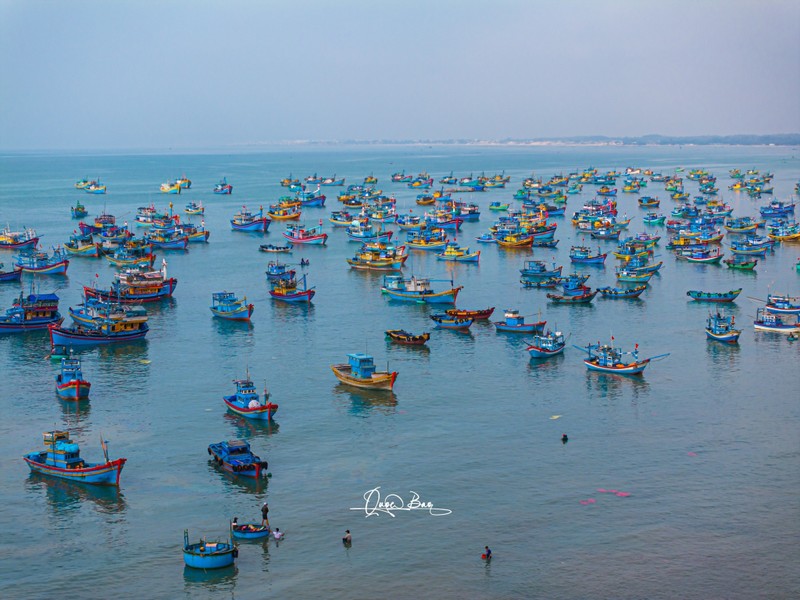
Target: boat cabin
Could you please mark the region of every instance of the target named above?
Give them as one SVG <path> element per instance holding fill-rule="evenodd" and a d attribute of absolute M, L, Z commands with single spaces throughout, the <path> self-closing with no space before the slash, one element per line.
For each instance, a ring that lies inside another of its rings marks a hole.
<path fill-rule="evenodd" d="M 514 309 L 506 309 L 504 316 L 505 316 L 505 324 L 510 326 L 517 325 L 524 325 L 524 317 L 519 315 L 519 311 Z"/>
<path fill-rule="evenodd" d="M 250 446 L 248 442 L 241 440 L 235 439 L 237 440 L 229 440 L 227 443 L 228 455 L 244 454 L 250 454 Z"/>
<path fill-rule="evenodd" d="M 363 379 L 371 379 L 375 369 L 374 361 L 372 356 L 362 353 L 353 353 L 348 354 L 348 358 L 352 376 Z"/>
<path fill-rule="evenodd" d="M 46 447 L 46 458 L 47 464 L 64 469 L 75 469 L 83 467 L 84 461 L 80 457 L 79 445 L 71 442 L 68 431 L 52 431 L 43 433 L 44 443 Z"/>

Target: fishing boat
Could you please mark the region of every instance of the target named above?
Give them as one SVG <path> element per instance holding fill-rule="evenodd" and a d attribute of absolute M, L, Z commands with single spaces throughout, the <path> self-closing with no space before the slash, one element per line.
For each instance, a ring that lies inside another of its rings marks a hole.
<path fill-rule="evenodd" d="M 19 281 L 21 280 L 22 268 L 14 266 L 11 271 L 3 271 L 4 265 L 3 263 L 0 263 L 0 283 Z"/>
<path fill-rule="evenodd" d="M 588 304 L 593 300 L 597 293 L 597 291 L 591 291 L 589 287 L 585 289 L 588 290 L 580 294 L 572 295 L 567 294 L 561 295 L 548 293 L 546 297 L 556 304 Z"/>
<path fill-rule="evenodd" d="M 163 231 L 152 231 L 144 235 L 145 241 L 153 247 L 163 250 L 184 250 L 188 247 L 189 239 L 187 235 L 184 235 L 176 229 L 171 228 Z"/>
<path fill-rule="evenodd" d="M 334 176 L 322 179 L 319 183 L 320 186 L 343 186 L 345 182 L 345 178 L 337 179 L 335 174 Z"/>
<path fill-rule="evenodd" d="M 248 304 L 246 297 L 240 300 L 236 296 L 233 292 L 222 291 L 212 293 L 212 304 L 210 309 L 214 316 L 227 320 L 242 321 L 249 321 L 254 309 L 253 303 Z"/>
<path fill-rule="evenodd" d="M 70 208 L 71 214 L 72 219 L 78 219 L 83 218 L 88 215 L 88 212 L 84 205 L 78 200 L 75 206 Z"/>
<path fill-rule="evenodd" d="M 639 361 L 638 343 L 632 352 L 623 352 L 621 348 L 610 345 L 601 345 L 597 343 L 585 347 L 574 346 L 590 355 L 583 361 L 589 370 L 624 375 L 640 375 L 653 358 L 647 358 Z M 625 360 L 626 355 L 630 356 L 632 360 Z"/>
<path fill-rule="evenodd" d="M 389 330 L 385 331 L 385 334 L 389 340 L 405 345 L 420 346 L 425 344 L 430 339 L 430 333 L 426 332 L 418 335 L 413 334 L 401 329 L 396 330 Z"/>
<path fill-rule="evenodd" d="M 266 473 L 268 466 L 267 461 L 263 461 L 251 451 L 250 445 L 246 440 L 236 439 L 209 444 L 208 452 L 215 464 L 227 472 L 240 476 L 258 479 L 261 475 Z"/>
<path fill-rule="evenodd" d="M 64 244 L 64 248 L 69 255 L 84 257 L 99 257 L 100 253 L 99 248 L 100 244 L 94 242 L 92 234 L 74 234 L 70 236 L 70 240 Z"/>
<path fill-rule="evenodd" d="M 724 256 L 718 247 L 713 249 L 695 249 L 679 250 L 676 254 L 676 258 L 690 262 L 697 263 L 712 264 L 719 263 Z"/>
<path fill-rule="evenodd" d="M 744 270 L 753 271 L 758 262 L 758 259 L 749 259 L 738 257 L 735 254 L 733 258 L 725 259 L 722 261 L 729 268 L 737 270 Z"/>
<path fill-rule="evenodd" d="M 310 303 L 316 292 L 313 287 L 309 288 L 306 281 L 306 274 L 302 279 L 301 286 L 296 279 L 280 280 L 271 283 L 270 296 L 276 300 L 295 303 Z"/>
<path fill-rule="evenodd" d="M 436 254 L 438 260 L 453 262 L 471 262 L 475 263 L 479 262 L 480 255 L 480 251 L 470 252 L 468 247 L 462 247 L 455 243 L 448 243 L 444 251 L 444 252 Z"/>
<path fill-rule="evenodd" d="M 236 557 L 238 556 L 238 547 L 232 543 L 230 539 L 226 542 L 220 541 L 209 542 L 204 539 L 195 543 L 189 543 L 188 530 L 184 530 L 184 535 L 183 558 L 186 566 L 198 569 L 217 569 L 227 567 L 233 565 Z"/>
<path fill-rule="evenodd" d="M 266 233 L 271 222 L 263 213 L 263 207 L 260 207 L 258 213 L 252 213 L 247 210 L 246 206 L 242 206 L 242 208 L 230 221 L 233 230 L 237 231 L 254 232 L 261 232 Z"/>
<path fill-rule="evenodd" d="M 534 241 L 534 236 L 529 234 L 523 234 L 505 234 L 496 238 L 496 242 L 499 247 L 506 249 L 526 248 L 532 246 Z"/>
<path fill-rule="evenodd" d="M 623 283 L 646 284 L 653 276 L 655 272 L 645 272 L 622 267 L 616 269 L 615 274 L 618 281 Z"/>
<path fill-rule="evenodd" d="M 734 301 L 741 292 L 742 288 L 732 290 L 725 292 L 707 292 L 696 290 L 690 290 L 686 292 L 686 295 L 696 301 L 713 302 L 725 303 Z"/>
<path fill-rule="evenodd" d="M 770 313 L 777 314 L 800 315 L 800 298 L 791 297 L 787 295 L 768 294 L 765 309 Z"/>
<path fill-rule="evenodd" d="M 263 244 L 259 246 L 259 250 L 263 252 L 272 253 L 290 253 L 292 250 L 291 245 L 279 246 L 271 244 Z"/>
<path fill-rule="evenodd" d="M 615 299 L 628 299 L 637 298 L 647 289 L 647 285 L 638 285 L 633 287 L 627 288 L 609 287 L 609 286 L 598 288 L 597 290 L 603 297 Z"/>
<path fill-rule="evenodd" d="M 204 214 L 204 208 L 202 203 L 197 203 L 193 201 L 185 204 L 184 212 L 188 215 L 200 215 Z"/>
<path fill-rule="evenodd" d="M 40 330 L 46 330 L 52 324 L 59 324 L 64 320 L 58 309 L 59 297 L 55 294 L 30 294 L 25 297 L 21 292 L 19 296 L 14 302 L 12 306 L 6 310 L 4 315 L 0 315 L 0 333 L 17 333 Z"/>
<path fill-rule="evenodd" d="M 547 331 L 547 333 L 539 333 L 533 336 L 526 349 L 532 358 L 548 358 L 563 353 L 566 343 L 564 335 L 560 332 Z"/>
<path fill-rule="evenodd" d="M 268 217 L 274 220 L 295 220 L 300 218 L 302 211 L 299 206 L 290 206 L 270 205 L 269 209 L 267 212 Z"/>
<path fill-rule="evenodd" d="M 705 331 L 708 339 L 731 344 L 737 343 L 741 330 L 734 329 L 735 319 L 734 315 L 728 316 L 724 316 L 718 312 L 714 314 L 710 314 L 707 320 Z"/>
<path fill-rule="evenodd" d="M 756 318 L 753 325 L 756 330 L 787 334 L 796 333 L 800 332 L 800 321 L 798 317 L 794 315 L 787 315 L 773 314 L 763 307 L 758 307 L 756 313 Z"/>
<path fill-rule="evenodd" d="M 138 322 L 143 323 L 148 321 L 147 311 L 143 306 L 136 304 L 124 304 L 114 301 L 101 300 L 97 298 L 85 298 L 84 302 L 75 308 L 71 307 L 68 310 L 71 318 L 75 324 L 90 327 L 94 327 L 106 319 L 118 321 Z"/>
<path fill-rule="evenodd" d="M 61 247 L 53 249 L 53 253 L 49 255 L 45 252 L 35 251 L 23 252 L 15 257 L 15 265 L 20 268 L 26 273 L 42 275 L 62 275 L 66 274 L 69 263 L 66 251 Z"/>
<path fill-rule="evenodd" d="M 322 232 L 321 226 L 316 226 L 307 228 L 303 225 L 288 225 L 286 230 L 282 235 L 293 244 L 302 244 L 325 245 L 328 237 L 327 233 Z"/>
<path fill-rule="evenodd" d="M 492 201 L 489 205 L 489 210 L 501 212 L 499 211 L 508 211 L 509 207 L 509 203 L 503 203 L 499 201 Z"/>
<path fill-rule="evenodd" d="M 60 364 L 62 359 L 71 357 L 71 351 L 69 347 L 64 345 L 56 345 L 51 348 L 51 353 L 47 356 L 51 362 L 56 362 Z"/>
<path fill-rule="evenodd" d="M 132 268 L 137 267 L 144 267 L 150 269 L 154 263 L 156 255 L 150 251 L 151 247 L 150 244 L 136 249 L 133 249 L 123 246 L 118 247 L 111 252 L 107 252 L 103 254 L 107 261 L 118 267 Z"/>
<path fill-rule="evenodd" d="M 524 279 L 533 280 L 541 280 L 556 277 L 560 277 L 563 267 L 561 266 L 556 267 L 554 262 L 552 264 L 552 268 L 548 269 L 546 264 L 544 261 L 536 260 L 525 260 L 523 268 L 519 270 Z"/>
<path fill-rule="evenodd" d="M 447 315 L 461 318 L 469 318 L 475 320 L 488 320 L 494 312 L 495 307 L 491 307 L 486 309 L 471 310 L 454 308 L 446 309 L 445 312 Z"/>
<path fill-rule="evenodd" d="M 55 380 L 56 393 L 59 398 L 73 400 L 82 400 L 88 398 L 91 386 L 89 381 L 84 380 L 82 370 L 80 358 L 71 356 L 61 360 L 61 368 L 60 373 L 56 375 Z"/>
<path fill-rule="evenodd" d="M 654 213 L 649 213 L 642 218 L 644 223 L 648 225 L 663 225 L 666 220 L 666 216 L 662 214 Z"/>
<path fill-rule="evenodd" d="M 347 261 L 351 268 L 362 270 L 395 271 L 401 269 L 408 257 L 405 246 L 396 247 L 390 244 L 382 242 L 368 242 L 363 245 L 352 258 L 348 258 Z"/>
<path fill-rule="evenodd" d="M 176 194 L 180 194 L 182 189 L 181 185 L 175 181 L 168 181 L 160 185 L 160 189 L 161 193 Z"/>
<path fill-rule="evenodd" d="M 234 538 L 245 539 L 256 539 L 268 537 L 271 532 L 269 526 L 254 523 L 250 524 L 240 524 L 235 521 L 231 523 L 231 531 Z"/>
<path fill-rule="evenodd" d="M 660 199 L 648 196 L 642 196 L 637 201 L 639 206 L 644 208 L 657 207 L 660 205 Z"/>
<path fill-rule="evenodd" d="M 431 279 L 412 276 L 406 279 L 401 275 L 385 275 L 381 292 L 392 300 L 423 303 L 432 303 L 455 304 L 457 296 L 463 286 L 452 287 L 447 290 L 436 292 L 430 287 Z M 452 280 L 448 280 L 452 286 Z"/>
<path fill-rule="evenodd" d="M 124 343 L 143 339 L 149 330 L 148 324 L 140 319 L 120 319 L 102 318 L 95 320 L 94 325 L 88 326 L 79 323 L 72 327 L 62 327 L 58 324 L 52 324 L 48 326 L 50 335 L 51 345 L 85 346 L 92 345 L 104 345 L 114 343 Z"/>
<path fill-rule="evenodd" d="M 520 315 L 518 310 L 514 309 L 506 309 L 504 315 L 505 319 L 494 323 L 497 332 L 528 333 L 534 333 L 539 334 L 543 333 L 547 321 L 542 321 L 531 323 L 526 323 L 524 316 Z"/>
<path fill-rule="evenodd" d="M 107 190 L 107 186 L 97 181 L 91 182 L 83 188 L 83 192 L 94 194 L 105 194 Z"/>
<path fill-rule="evenodd" d="M 266 273 L 266 278 L 268 282 L 273 282 L 281 280 L 290 280 L 295 278 L 297 270 L 291 269 L 289 265 L 278 261 L 269 261 Z"/>
<path fill-rule="evenodd" d="M 11 231 L 8 226 L 0 232 L 0 250 L 21 250 L 27 248 L 33 248 L 38 244 L 39 238 L 33 229 L 26 229 L 20 232 Z"/>
<path fill-rule="evenodd" d="M 387 242 L 391 240 L 394 232 L 390 230 L 383 230 L 381 225 L 377 228 L 372 223 L 360 221 L 357 221 L 346 228 L 345 232 L 350 241 L 362 243 L 371 242 Z"/>
<path fill-rule="evenodd" d="M 248 369 L 245 379 L 233 380 L 233 382 L 236 386 L 236 393 L 229 396 L 223 396 L 223 401 L 229 411 L 247 418 L 257 420 L 271 420 L 273 416 L 279 408 L 278 404 L 270 403 L 270 395 L 265 385 L 263 401 L 257 392 L 253 382 L 250 378 Z"/>
<path fill-rule="evenodd" d="M 223 195 L 230 195 L 233 189 L 232 185 L 228 183 L 226 177 L 222 177 L 224 178 L 213 187 L 213 193 Z"/>
<path fill-rule="evenodd" d="M 299 185 L 300 183 L 299 179 L 295 178 L 294 179 L 291 174 L 288 177 L 281 179 L 280 184 L 283 187 L 290 187 L 294 185 Z"/>
<path fill-rule="evenodd" d="M 593 254 L 591 249 L 585 246 L 572 246 L 569 253 L 570 261 L 573 263 L 586 264 L 603 264 L 608 254 L 601 252 L 599 247 L 596 254 Z"/>
<path fill-rule="evenodd" d="M 101 445 L 104 454 L 105 462 L 101 463 L 89 463 L 80 457 L 79 445 L 71 441 L 68 431 L 55 430 L 43 433 L 45 450 L 24 455 L 23 458 L 33 472 L 64 479 L 75 482 L 89 484 L 119 486 L 120 473 L 128 459 L 120 458 L 110 461 L 108 457 L 107 441 L 101 437 Z"/>
<path fill-rule="evenodd" d="M 473 323 L 475 319 L 453 316 L 444 313 L 439 314 L 434 314 L 429 317 L 436 323 L 436 327 L 442 329 L 467 330 Z"/>
<path fill-rule="evenodd" d="M 143 267 L 129 269 L 115 274 L 115 279 L 108 290 L 101 290 L 91 286 L 84 286 L 84 297 L 92 297 L 129 304 L 144 302 L 152 302 L 164 299 L 172 296 L 178 282 L 176 278 L 167 276 L 167 261 L 163 258 L 161 270 L 153 271 Z"/>
<path fill-rule="evenodd" d="M 360 388 L 391 391 L 398 373 L 385 371 L 384 372 L 376 371 L 372 355 L 362 353 L 352 353 L 348 355 L 348 363 L 331 365 L 332 372 L 342 383 Z"/>
<path fill-rule="evenodd" d="M 489 233 L 484 233 L 474 239 L 478 242 L 482 243 L 497 244 L 497 238 L 493 234 Z"/>

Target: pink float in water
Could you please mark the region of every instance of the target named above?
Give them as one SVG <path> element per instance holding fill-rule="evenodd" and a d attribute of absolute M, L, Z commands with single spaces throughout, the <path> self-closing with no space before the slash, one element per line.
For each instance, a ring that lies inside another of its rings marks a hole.
<path fill-rule="evenodd" d="M 615 494 L 616 496 L 621 497 L 627 497 L 631 495 L 629 492 L 627 492 L 617 491 Z"/>
<path fill-rule="evenodd" d="M 688 452 L 687 455 L 692 457 L 696 457 L 698 455 L 694 452 Z"/>

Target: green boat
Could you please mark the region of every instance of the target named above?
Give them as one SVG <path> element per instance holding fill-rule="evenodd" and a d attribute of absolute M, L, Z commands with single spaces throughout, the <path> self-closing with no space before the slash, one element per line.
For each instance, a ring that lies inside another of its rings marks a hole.
<path fill-rule="evenodd" d="M 722 260 L 730 269 L 753 271 L 758 262 L 758 259 L 746 260 L 738 260 L 734 258 Z M 797 269 L 800 270 L 800 265 Z"/>

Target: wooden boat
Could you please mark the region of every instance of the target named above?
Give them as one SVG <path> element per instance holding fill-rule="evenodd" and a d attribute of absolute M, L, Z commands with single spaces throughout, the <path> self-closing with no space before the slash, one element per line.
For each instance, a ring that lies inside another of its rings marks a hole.
<path fill-rule="evenodd" d="M 800 299 L 784 295 L 768 294 L 765 308 L 767 312 L 774 314 L 800 315 Z"/>
<path fill-rule="evenodd" d="M 445 329 L 464 330 L 468 329 L 473 323 L 475 319 L 452 316 L 445 313 L 435 314 L 429 316 L 435 322 L 437 328 Z"/>
<path fill-rule="evenodd" d="M 292 251 L 292 247 L 288 245 L 284 246 L 280 246 L 269 244 L 263 244 L 259 246 L 259 250 L 263 252 L 274 253 L 289 253 Z"/>
<path fill-rule="evenodd" d="M 302 244 L 325 245 L 328 237 L 327 233 L 322 232 L 321 226 L 316 226 L 307 228 L 303 225 L 288 225 L 286 230 L 282 235 L 293 244 Z"/>
<path fill-rule="evenodd" d="M 231 530 L 233 538 L 246 539 L 258 539 L 268 537 L 271 532 L 269 526 L 254 523 L 250 524 L 240 524 L 235 521 L 231 523 Z"/>
<path fill-rule="evenodd" d="M 162 268 L 158 271 L 152 271 L 145 268 L 129 269 L 116 274 L 109 290 L 99 290 L 92 286 L 84 286 L 84 295 L 87 299 L 91 297 L 128 304 L 144 302 L 152 302 L 171 297 L 178 283 L 177 279 L 167 277 L 167 265 L 166 260 L 162 258 Z"/>
<path fill-rule="evenodd" d="M 165 250 L 184 250 L 188 247 L 189 240 L 188 236 L 182 234 L 176 229 L 172 229 L 164 232 L 151 231 L 144 236 L 145 241 L 153 247 Z"/>
<path fill-rule="evenodd" d="M 461 318 L 469 318 L 475 320 L 488 320 L 494 312 L 495 307 L 489 307 L 491 308 L 477 310 L 457 309 L 459 308 L 446 309 L 445 312 L 447 315 Z"/>
<path fill-rule="evenodd" d="M 223 195 L 228 195 L 232 194 L 232 185 L 228 183 L 226 177 L 222 177 L 224 178 L 213 187 L 213 193 Z"/>
<path fill-rule="evenodd" d="M 662 214 L 653 213 L 649 213 L 643 217 L 643 222 L 648 225 L 663 225 L 666 220 L 666 216 Z"/>
<path fill-rule="evenodd" d="M 88 215 L 88 212 L 83 204 L 78 200 L 75 206 L 70 208 L 71 214 L 72 219 L 78 219 L 83 218 Z"/>
<path fill-rule="evenodd" d="M 715 314 L 710 314 L 707 320 L 705 331 L 708 339 L 731 344 L 737 343 L 741 330 L 734 329 L 735 319 L 734 315 L 728 316 L 724 316 L 718 312 Z"/>
<path fill-rule="evenodd" d="M 741 292 L 742 288 L 732 290 L 725 292 L 705 292 L 697 290 L 691 290 L 686 292 L 686 295 L 696 301 L 715 302 L 725 303 L 733 301 Z"/>
<path fill-rule="evenodd" d="M 360 388 L 391 391 L 398 374 L 397 372 L 384 372 L 376 371 L 373 356 L 362 353 L 352 353 L 348 355 L 348 363 L 331 365 L 334 375 L 344 384 Z"/>
<path fill-rule="evenodd" d="M 212 294 L 212 305 L 210 309 L 214 316 L 228 320 L 241 321 L 249 321 L 254 309 L 253 303 L 247 304 L 247 298 L 239 300 L 233 292 L 222 291 L 224 292 L 216 292 Z"/>
<path fill-rule="evenodd" d="M 91 327 L 95 327 L 100 322 L 106 319 L 132 322 L 137 321 L 143 323 L 148 320 L 147 310 L 141 305 L 122 304 L 115 301 L 107 301 L 94 298 L 85 298 L 84 302 L 75 308 L 69 307 L 69 314 L 75 324 Z"/>
<path fill-rule="evenodd" d="M 209 542 L 204 539 L 195 543 L 189 543 L 188 530 L 184 530 L 184 535 L 183 558 L 186 566 L 198 569 L 217 569 L 227 567 L 233 565 L 236 557 L 238 556 L 238 548 L 230 539 L 226 542 L 219 541 Z"/>
<path fill-rule="evenodd" d="M 382 242 L 370 242 L 363 245 L 361 249 L 351 258 L 346 259 L 351 268 L 362 270 L 395 271 L 401 269 L 408 257 L 405 246 L 400 246 L 396 248 L 390 244 Z"/>
<path fill-rule="evenodd" d="M 519 311 L 515 309 L 506 309 L 504 316 L 504 321 L 493 322 L 497 332 L 528 333 L 534 333 L 539 334 L 543 333 L 547 321 L 542 321 L 531 323 L 526 323 L 523 316 L 519 314 Z"/>
<path fill-rule="evenodd" d="M 570 261 L 573 263 L 586 264 L 603 264 L 607 256 L 606 252 L 602 254 L 599 248 L 596 254 L 592 254 L 591 249 L 585 246 L 572 246 L 569 253 Z"/>
<path fill-rule="evenodd" d="M 639 360 L 638 345 L 637 343 L 633 352 L 623 352 L 621 348 L 610 345 L 601 345 L 597 343 L 584 347 L 574 346 L 590 355 L 583 361 L 589 370 L 624 375 L 640 375 L 653 358 L 659 358 L 667 355 Z M 625 355 L 631 356 L 631 360 L 625 361 Z"/>
<path fill-rule="evenodd" d="M 644 208 L 657 207 L 660 205 L 660 199 L 648 196 L 644 196 L 637 200 L 639 206 Z"/>
<path fill-rule="evenodd" d="M 383 230 L 381 226 L 377 228 L 371 223 L 360 221 L 347 227 L 345 232 L 350 241 L 362 243 L 371 242 L 390 242 L 394 232 L 390 230 Z"/>
<path fill-rule="evenodd" d="M 431 279 L 412 276 L 407 280 L 401 275 L 385 275 L 381 291 L 392 300 L 422 303 L 455 304 L 459 292 L 464 286 L 453 287 L 447 290 L 436 292 L 430 286 Z M 452 280 L 448 280 L 452 286 Z"/>
<path fill-rule="evenodd" d="M 78 400 L 88 399 L 91 383 L 83 378 L 80 358 L 71 356 L 61 360 L 61 369 L 59 374 L 55 378 L 56 393 L 61 399 Z"/>
<path fill-rule="evenodd" d="M 14 266 L 11 271 L 2 271 L 4 264 L 0 262 L 0 283 L 19 281 L 21 280 L 22 268 Z"/>
<path fill-rule="evenodd" d="M 521 279 L 520 282 L 525 288 L 550 289 L 554 289 L 560 285 L 562 281 L 562 277 L 550 277 L 543 279 Z"/>
<path fill-rule="evenodd" d="M 444 252 L 436 254 L 438 260 L 453 262 L 471 262 L 475 263 L 479 262 L 480 255 L 480 251 L 470 252 L 468 247 L 462 247 L 455 243 L 448 243 L 444 251 Z"/>
<path fill-rule="evenodd" d="M 757 259 L 748 260 L 746 259 L 742 259 L 735 257 L 728 259 L 724 259 L 722 262 L 728 266 L 728 268 L 740 270 L 748 270 L 752 271 L 758 263 Z"/>
<path fill-rule="evenodd" d="M 655 272 L 644 272 L 623 268 L 618 268 L 616 271 L 616 277 L 619 282 L 627 283 L 644 284 L 648 283 L 653 276 Z"/>
<path fill-rule="evenodd" d="M 78 324 L 72 327 L 62 327 L 58 324 L 52 324 L 48 327 L 50 335 L 51 345 L 85 346 L 90 345 L 102 345 L 114 343 L 123 343 L 143 339 L 149 330 L 147 323 L 136 320 L 118 320 L 106 318 L 96 320 L 94 326 L 89 326 Z"/>
<path fill-rule="evenodd" d="M 59 297 L 55 294 L 32 294 L 25 296 L 21 293 L 4 315 L 0 315 L 0 333 L 19 333 L 38 330 L 46 330 L 52 324 L 59 324 L 64 320 L 58 309 Z"/>
<path fill-rule="evenodd" d="M 208 452 L 217 466 L 234 475 L 259 479 L 261 475 L 266 473 L 268 466 L 267 461 L 263 461 L 251 451 L 250 444 L 246 441 L 238 439 L 209 444 Z"/>
<path fill-rule="evenodd" d="M 532 358 L 548 358 L 563 353 L 566 343 L 564 335 L 560 332 L 547 331 L 547 333 L 539 333 L 533 336 L 526 349 Z"/>
<path fill-rule="evenodd" d="M 45 451 L 33 452 L 23 456 L 30 469 L 34 472 L 75 482 L 89 484 L 118 486 L 122 469 L 128 459 L 121 458 L 110 461 L 108 457 L 107 441 L 101 439 L 101 445 L 104 454 L 105 462 L 101 463 L 89 463 L 80 457 L 79 445 L 71 441 L 68 431 L 55 430 L 43 433 Z"/>
<path fill-rule="evenodd" d="M 256 390 L 255 386 L 249 376 L 249 369 L 245 378 L 240 380 L 232 380 L 236 387 L 236 393 L 229 396 L 223 396 L 223 401 L 229 411 L 249 419 L 260 420 L 271 420 L 273 416 L 277 411 L 279 406 L 269 401 L 270 395 L 265 386 L 263 401 Z"/>
<path fill-rule="evenodd" d="M 191 201 L 185 205 L 184 212 L 189 215 L 200 215 L 204 214 L 204 208 L 202 203 L 198 203 Z"/>
<path fill-rule="evenodd" d="M 270 296 L 276 300 L 294 303 L 310 303 L 316 292 L 313 287 L 308 288 L 305 274 L 302 279 L 302 285 L 299 285 L 297 279 L 281 280 L 271 282 Z"/>
<path fill-rule="evenodd" d="M 480 243 L 484 243 L 497 244 L 497 238 L 493 234 L 489 233 L 485 233 L 480 236 L 476 237 L 475 240 Z"/>
<path fill-rule="evenodd" d="M 604 297 L 616 299 L 626 299 L 637 298 L 647 289 L 647 285 L 639 285 L 629 288 L 625 288 L 609 287 L 609 286 L 598 288 L 597 291 Z"/>
<path fill-rule="evenodd" d="M 51 348 L 51 352 L 47 358 L 52 362 L 57 362 L 60 364 L 62 359 L 71 357 L 71 351 L 69 347 L 64 345 L 57 345 L 52 347 Z"/>
<path fill-rule="evenodd" d="M 299 206 L 290 206 L 270 205 L 269 209 L 267 212 L 268 217 L 274 220 L 295 220 L 300 218 L 302 211 Z"/>
<path fill-rule="evenodd" d="M 426 332 L 417 336 L 404 330 L 387 330 L 385 332 L 387 339 L 401 344 L 419 346 L 423 345 L 430 339 L 430 334 Z"/>
<path fill-rule="evenodd" d="M 600 228 L 598 229 L 593 229 L 589 231 L 590 235 L 593 239 L 608 240 L 618 240 L 622 231 L 617 229 L 611 228 Z"/>
<path fill-rule="evenodd" d="M 85 257 L 99 257 L 100 253 L 99 248 L 99 244 L 94 242 L 91 234 L 74 234 L 70 236 L 70 240 L 64 244 L 64 248 L 69 255 Z"/>
<path fill-rule="evenodd" d="M 105 194 L 107 189 L 106 185 L 102 184 L 98 181 L 93 181 L 95 182 L 91 182 L 86 186 L 83 189 L 84 192 L 94 194 Z"/>
<path fill-rule="evenodd" d="M 260 208 L 258 213 L 252 213 L 247 210 L 245 205 L 242 208 L 230 221 L 232 229 L 236 231 L 255 232 L 267 233 L 271 220 L 264 215 L 263 207 Z"/>
<path fill-rule="evenodd" d="M 519 270 L 523 278 L 529 280 L 541 280 L 556 277 L 560 277 L 563 267 L 561 266 L 556 267 L 555 263 L 552 263 L 552 269 L 548 269 L 546 264 L 544 261 L 536 260 L 525 260 L 523 268 Z"/>
<path fill-rule="evenodd" d="M 152 246 L 148 245 L 137 250 L 131 249 L 124 246 L 117 247 L 112 253 L 104 253 L 103 256 L 112 264 L 118 267 L 142 267 L 150 269 L 154 263 L 156 255 L 150 251 Z"/>
<path fill-rule="evenodd" d="M 293 178 L 291 174 L 288 177 L 284 178 L 280 181 L 280 185 L 283 187 L 289 187 L 296 184 L 300 184 L 300 183 L 299 179 Z"/>
<path fill-rule="evenodd" d="M 45 252 L 34 251 L 21 253 L 15 259 L 15 265 L 23 270 L 23 272 L 41 275 L 62 275 L 66 274 L 69 264 L 69 260 L 67 254 L 63 248 L 55 248 L 52 255 L 49 255 Z"/>
<path fill-rule="evenodd" d="M 597 293 L 596 289 L 595 291 L 587 291 L 583 293 L 575 295 L 561 295 L 548 293 L 546 297 L 553 302 L 559 304 L 588 304 L 593 300 Z M 590 290 L 590 288 L 586 288 L 586 290 Z"/>
<path fill-rule="evenodd" d="M 266 273 L 266 278 L 268 282 L 273 282 L 281 280 L 291 280 L 295 278 L 296 274 L 296 270 L 289 268 L 289 265 L 276 261 L 269 261 Z"/>
<path fill-rule="evenodd" d="M 180 194 L 182 189 L 181 185 L 175 181 L 168 181 L 160 185 L 160 192 L 170 194 Z"/>
<path fill-rule="evenodd" d="M 676 258 L 690 262 L 699 263 L 712 264 L 719 263 L 724 256 L 718 248 L 712 249 L 706 249 L 684 250 L 676 252 Z"/>
<path fill-rule="evenodd" d="M 787 334 L 800 332 L 800 321 L 797 316 L 774 314 L 770 312 L 765 308 L 759 307 L 756 312 L 756 318 L 754 322 L 754 328 L 757 330 Z"/>
<path fill-rule="evenodd" d="M 189 243 L 203 243 L 207 242 L 211 232 L 205 228 L 205 222 L 201 221 L 200 227 L 190 223 L 180 223 L 176 228 L 178 236 L 186 237 Z"/>
<path fill-rule="evenodd" d="M 492 201 L 489 205 L 489 210 L 496 211 L 508 211 L 510 205 L 507 203 L 503 203 L 499 201 Z"/>

